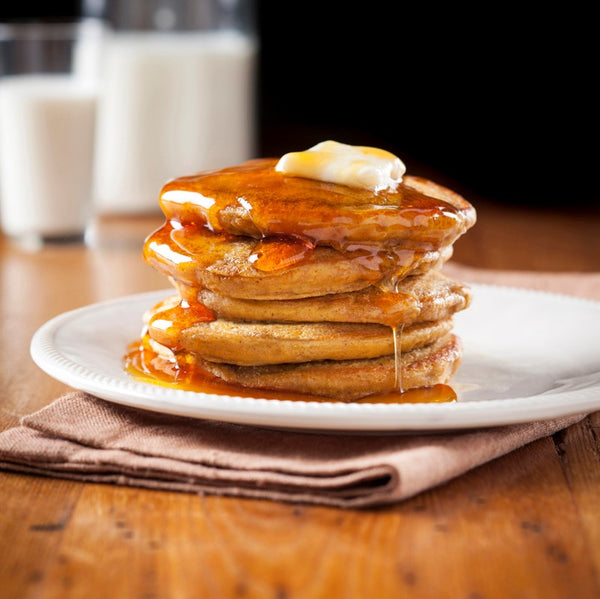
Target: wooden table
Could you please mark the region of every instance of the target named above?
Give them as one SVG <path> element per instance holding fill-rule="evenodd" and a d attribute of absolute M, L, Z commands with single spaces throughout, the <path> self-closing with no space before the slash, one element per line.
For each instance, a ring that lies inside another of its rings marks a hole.
<path fill-rule="evenodd" d="M 378 598 L 393 597 L 483 599 L 600 597 L 600 418 L 595 415 L 552 438 L 543 439 L 473 471 L 445 485 L 388 509 L 353 511 L 242 499 L 191 495 L 67 481 L 5 473 L 0 473 L 0 598 L 45 598 L 255 598 Z M 165 287 L 164 278 L 142 262 L 140 250 L 143 237 L 161 222 L 160 216 L 136 219 L 104 219 L 99 225 L 96 247 L 48 248 L 38 253 L 27 253 L 4 241 L 1 247 L 1 375 L 0 429 L 16 425 L 19 417 L 43 407 L 68 388 L 41 372 L 28 358 L 29 339 L 38 326 L 58 313 L 99 300 Z M 478 225 L 456 244 L 455 259 L 468 264 L 491 268 L 600 271 L 600 213 L 563 214 L 526 208 L 496 206 L 480 201 Z"/>

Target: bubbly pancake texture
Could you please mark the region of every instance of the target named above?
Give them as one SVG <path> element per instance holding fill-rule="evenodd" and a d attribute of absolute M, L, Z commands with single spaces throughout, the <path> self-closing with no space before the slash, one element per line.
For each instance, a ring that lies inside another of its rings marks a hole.
<path fill-rule="evenodd" d="M 452 333 L 454 314 L 470 306 L 470 287 L 439 272 L 453 252 L 453 243 L 475 223 L 475 210 L 463 197 L 426 179 L 407 175 L 397 178 L 392 187 L 368 189 L 352 183 L 344 184 L 281 172 L 276 159 L 261 159 L 222 169 L 181 177 L 166 183 L 158 200 L 166 218 L 164 225 L 149 235 L 144 245 L 144 259 L 172 282 L 175 293 L 147 311 L 140 349 L 147 364 L 158 363 L 177 380 L 179 370 L 191 370 L 241 388 L 271 390 L 352 402 L 373 394 L 390 393 L 449 382 L 459 366 L 463 350 L 459 339 Z"/>

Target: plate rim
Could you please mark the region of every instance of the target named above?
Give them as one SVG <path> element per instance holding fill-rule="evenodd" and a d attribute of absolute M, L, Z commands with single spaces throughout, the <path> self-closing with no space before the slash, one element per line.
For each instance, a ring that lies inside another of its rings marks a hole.
<path fill-rule="evenodd" d="M 566 396 L 564 392 L 540 394 L 526 397 L 516 397 L 435 404 L 428 403 L 401 404 L 321 402 L 210 394 L 163 387 L 132 379 L 118 379 L 90 370 L 87 366 L 77 363 L 60 351 L 54 344 L 54 337 L 65 324 L 80 316 L 109 307 L 140 302 L 155 297 L 159 299 L 174 290 L 166 288 L 142 292 L 103 300 L 72 309 L 50 318 L 35 331 L 30 341 L 30 355 L 36 365 L 48 375 L 75 389 L 87 392 L 107 401 L 136 408 L 197 418 L 298 430 L 376 432 L 430 431 L 466 429 L 500 426 L 527 422 L 594 411 L 600 407 L 600 368 L 597 384 L 572 391 L 576 398 L 567 406 L 555 403 Z M 561 301 L 585 304 L 600 312 L 600 302 L 592 299 L 551 291 L 483 283 L 468 282 L 475 292 L 479 288 L 498 293 L 541 295 Z M 485 418 L 486 411 L 502 406 L 501 417 Z M 543 408 L 532 419 L 531 409 L 541 403 Z M 335 417 L 335 421 L 320 422 L 324 417 Z M 597 387 L 599 393 L 594 397 L 593 392 Z M 354 422 L 359 415 L 363 422 Z M 383 415 L 389 418 L 382 422 Z"/>

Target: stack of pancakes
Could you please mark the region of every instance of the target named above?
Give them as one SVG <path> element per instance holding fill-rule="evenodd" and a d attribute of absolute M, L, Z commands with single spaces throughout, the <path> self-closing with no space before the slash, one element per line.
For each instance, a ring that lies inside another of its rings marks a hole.
<path fill-rule="evenodd" d="M 146 261 L 170 278 L 176 292 L 148 311 L 144 335 L 157 356 L 176 364 L 185 362 L 229 384 L 351 401 L 371 395 L 429 386 L 449 381 L 461 361 L 461 344 L 452 331 L 452 315 L 470 305 L 469 287 L 442 274 L 439 269 L 452 254 L 452 243 L 475 222 L 475 209 L 458 194 L 424 179 L 406 176 L 395 191 L 379 192 L 279 173 L 274 159 L 253 160 L 239 166 L 176 179 L 164 185 L 159 202 L 166 217 L 164 225 L 148 237 L 143 250 Z"/>

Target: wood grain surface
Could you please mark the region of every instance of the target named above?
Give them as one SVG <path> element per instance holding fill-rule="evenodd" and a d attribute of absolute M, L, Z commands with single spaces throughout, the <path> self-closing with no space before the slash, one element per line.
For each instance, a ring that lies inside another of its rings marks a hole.
<path fill-rule="evenodd" d="M 387 509 L 345 510 L 255 500 L 191 495 L 0 473 L 0 599 L 41 598 L 276 598 L 439 598 L 480 599 L 541 598 L 600 598 L 600 415 L 594 414 L 568 430 L 520 449 L 444 485 Z M 163 277 L 141 261 L 141 241 L 162 221 L 159 216 L 134 219 L 105 219 L 98 224 L 94 246 L 49 247 L 30 254 L 5 240 L 1 244 L 0 430 L 16 425 L 20 417 L 45 406 L 68 388 L 41 372 L 28 357 L 32 333 L 50 317 L 88 303 L 167 286 Z M 475 201 L 479 215 L 478 225 L 456 244 L 455 260 L 478 267 L 537 270 L 600 271 L 600 212 L 556 212 Z"/>

